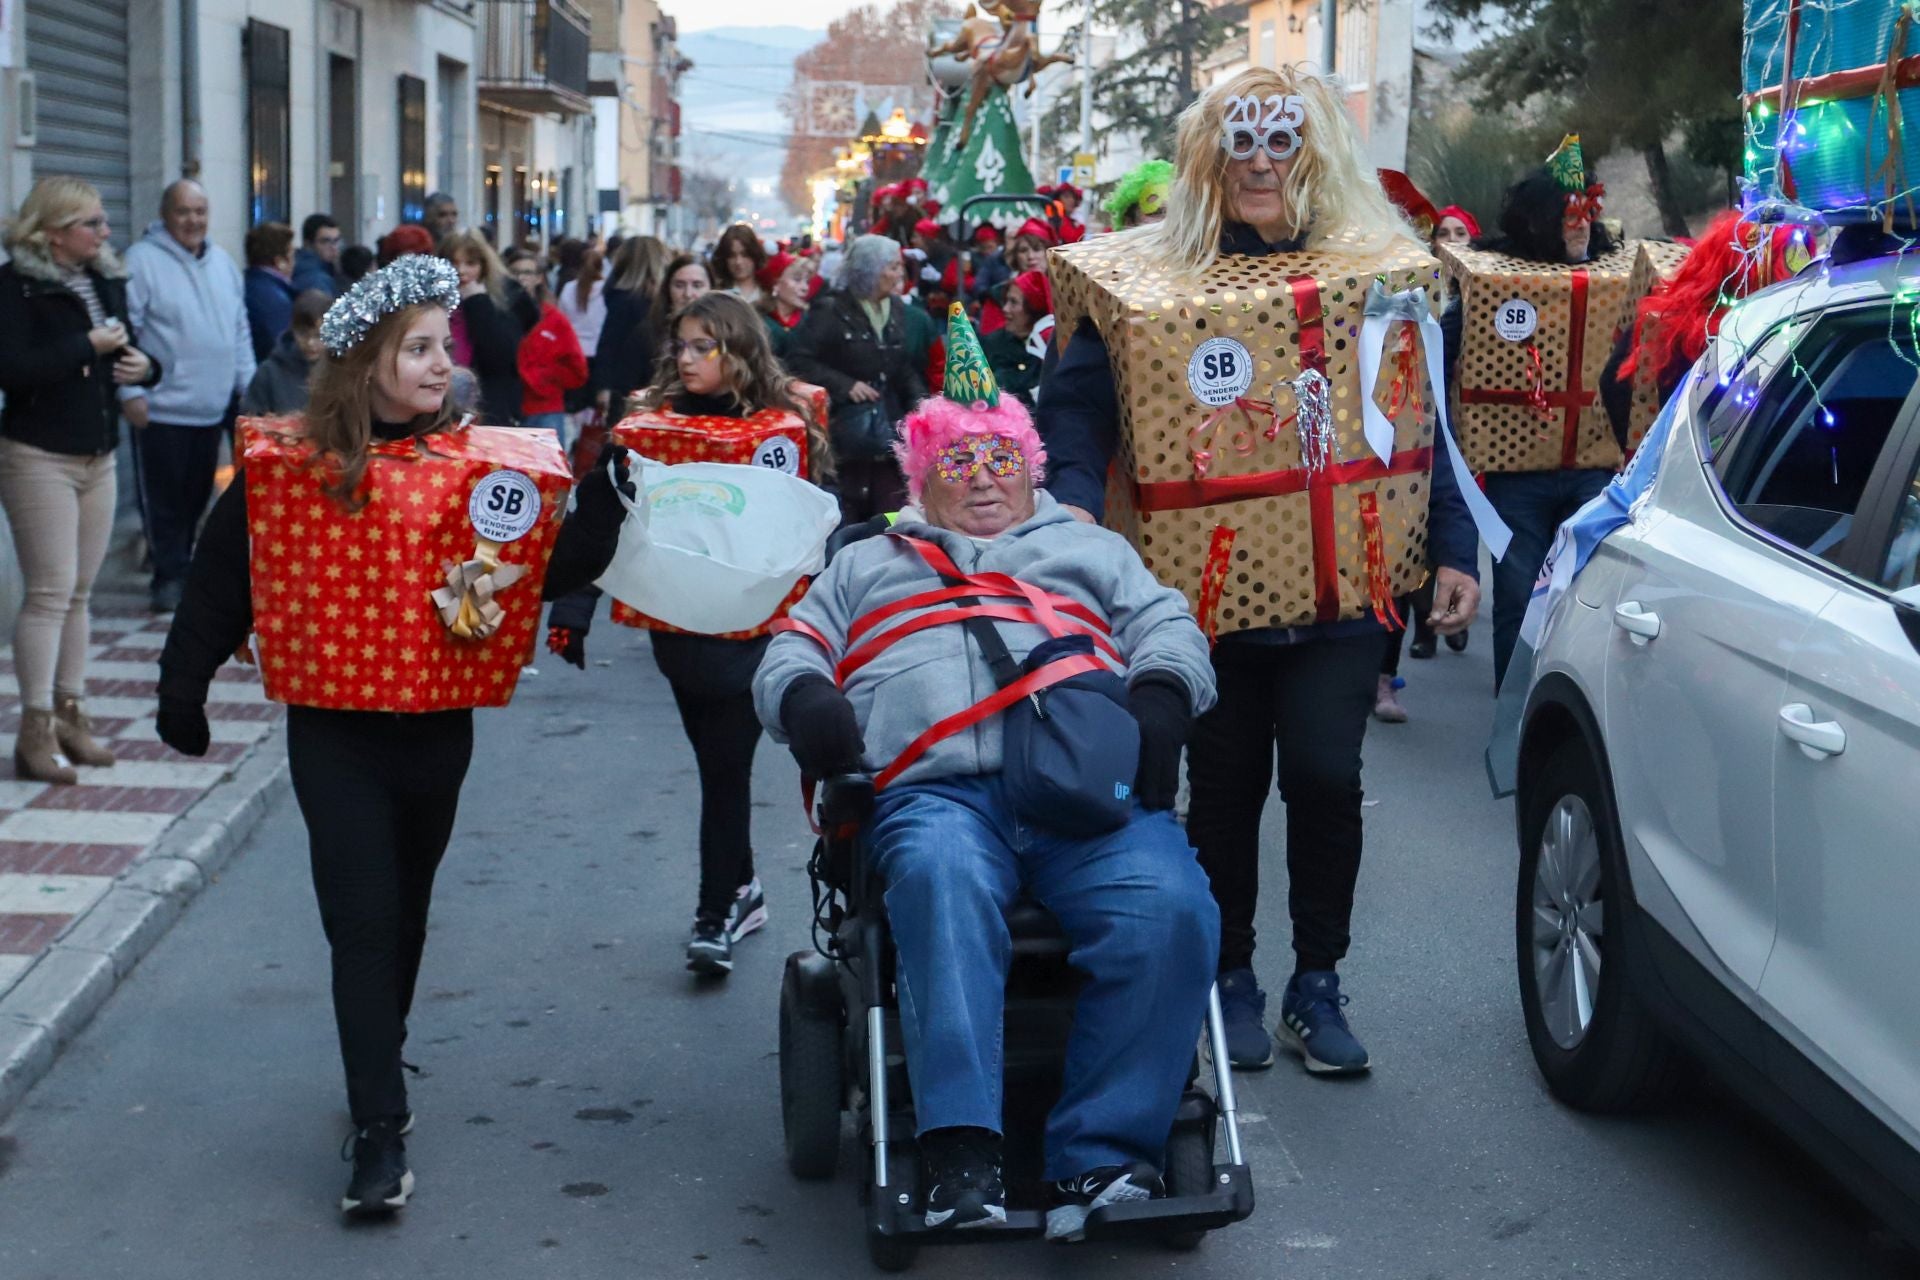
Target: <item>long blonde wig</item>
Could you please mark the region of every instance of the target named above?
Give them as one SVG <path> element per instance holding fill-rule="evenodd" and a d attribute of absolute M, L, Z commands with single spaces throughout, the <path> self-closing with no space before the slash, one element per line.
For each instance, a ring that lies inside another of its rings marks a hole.
<path fill-rule="evenodd" d="M 1365 161 L 1365 146 L 1346 110 L 1337 86 L 1296 66 L 1276 69 L 1252 68 L 1208 89 L 1179 117 L 1175 160 L 1176 174 L 1166 202 L 1167 215 L 1162 222 L 1116 234 L 1135 238 L 1139 249 L 1190 273 L 1207 270 L 1218 256 L 1222 229 L 1228 218 L 1228 155 L 1221 143 L 1228 98 L 1299 95 L 1305 112 L 1300 145 L 1280 194 L 1292 223 L 1304 230 L 1307 249 L 1321 249 L 1335 242 L 1355 252 L 1378 252 L 1399 239 L 1421 241 L 1388 200 L 1373 169 Z"/>

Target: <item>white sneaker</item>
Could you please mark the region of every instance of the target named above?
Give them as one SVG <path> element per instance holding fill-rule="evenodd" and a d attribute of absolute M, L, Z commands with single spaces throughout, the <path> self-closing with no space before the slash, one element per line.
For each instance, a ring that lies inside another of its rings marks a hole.
<path fill-rule="evenodd" d="M 769 921 L 764 892 L 757 875 L 747 884 L 740 887 L 730 908 L 727 923 L 730 939 L 736 942 L 764 926 Z"/>

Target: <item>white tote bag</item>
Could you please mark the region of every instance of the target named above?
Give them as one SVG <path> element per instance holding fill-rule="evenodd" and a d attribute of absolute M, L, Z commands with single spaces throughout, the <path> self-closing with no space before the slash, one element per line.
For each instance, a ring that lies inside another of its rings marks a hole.
<path fill-rule="evenodd" d="M 819 571 L 824 564 L 826 540 L 839 523 L 838 500 L 808 482 L 769 467 L 718 463 L 688 463 L 669 466 L 634 456 L 640 501 L 621 499 L 627 510 L 615 556 L 598 584 L 622 603 L 659 620 L 694 633 L 717 634 L 752 629 L 768 620 L 802 577 Z"/>

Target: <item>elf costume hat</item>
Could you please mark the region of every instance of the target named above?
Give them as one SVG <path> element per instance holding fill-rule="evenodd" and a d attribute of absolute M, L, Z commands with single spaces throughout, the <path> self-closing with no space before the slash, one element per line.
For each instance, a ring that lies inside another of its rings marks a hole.
<path fill-rule="evenodd" d="M 1002 396 L 975 331 L 961 303 L 950 305 L 943 393 L 925 400 L 902 420 L 894 450 L 914 500 L 918 500 L 941 449 L 967 437 L 999 436 L 1021 450 L 1035 485 L 1044 480 L 1046 452 L 1024 404 L 1012 395 Z"/>

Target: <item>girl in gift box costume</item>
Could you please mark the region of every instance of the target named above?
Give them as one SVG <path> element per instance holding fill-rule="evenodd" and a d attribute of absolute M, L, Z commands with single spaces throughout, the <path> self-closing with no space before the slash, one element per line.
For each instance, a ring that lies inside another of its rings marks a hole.
<path fill-rule="evenodd" d="M 655 662 L 671 687 L 684 730 L 694 752 L 701 789 L 699 901 L 686 951 L 687 969 L 707 977 L 723 977 L 732 970 L 732 945 L 763 926 L 767 919 L 766 897 L 755 871 L 750 831 L 752 763 L 762 731 L 752 703 L 751 683 L 770 639 L 766 626 L 741 635 L 713 636 L 665 630 L 616 604 L 614 620 L 649 626 Z M 770 426 L 804 432 L 808 442 L 805 476 L 824 487 L 832 481 L 832 459 L 823 428 L 790 392 L 788 378 L 772 352 L 764 325 L 752 307 L 730 293 L 707 293 L 680 308 L 669 321 L 667 348 L 652 385 L 638 396 L 639 417 L 626 420 L 616 432 L 650 420 L 698 431 L 698 418 L 738 420 L 765 416 Z M 568 661 L 584 668 L 584 644 L 598 591 L 556 601 L 549 615 L 549 646 Z"/>
<path fill-rule="evenodd" d="M 209 514 L 161 660 L 157 729 L 164 743 L 189 756 L 205 755 L 211 738 L 205 707 L 209 682 L 255 627 L 256 606 L 290 614 L 284 595 L 259 593 L 274 547 L 336 545 L 355 548 L 378 538 L 383 506 L 398 507 L 401 492 L 418 507 L 423 487 L 440 487 L 455 452 L 468 460 L 487 447 L 453 421 L 447 398 L 453 370 L 448 317 L 459 301 L 459 277 L 444 260 L 409 255 L 365 278 L 330 308 L 321 327 L 326 354 L 316 370 L 305 420 L 274 420 L 285 435 L 258 438 L 263 460 L 284 440 L 316 451 L 298 479 L 301 501 L 248 501 L 248 472 L 240 473 Z M 401 1136 L 412 1127 L 401 1054 L 424 942 L 433 878 L 450 836 L 473 741 L 472 705 L 505 697 L 431 698 L 441 710 L 349 709 L 314 685 L 311 706 L 289 698 L 286 743 L 293 786 L 309 831 L 313 880 L 332 955 L 333 998 L 353 1120 L 352 1175 L 341 1209 L 349 1215 L 390 1212 L 404 1205 L 414 1185 Z M 486 566 L 502 597 L 480 582 L 436 602 L 423 588 L 386 592 L 389 627 L 434 636 L 448 615 L 473 638 L 436 646 L 458 661 L 492 639 L 532 638 L 527 624 L 496 631 L 506 610 L 536 610 L 539 574 L 549 594 L 576 589 L 606 569 L 624 513 L 615 486 L 627 488 L 625 451 L 615 447 L 578 486 L 577 507 L 551 539 L 551 560 L 523 550 L 518 567 L 535 579 L 513 588 L 501 564 Z M 537 509 L 558 510 L 565 488 L 558 443 L 502 432 L 525 448 L 548 448 L 556 465 Z M 319 673 L 329 691 L 354 679 L 350 646 L 331 643 Z M 337 619 L 359 612 L 312 604 L 307 614 L 314 636 L 338 641 L 351 630 Z M 403 569 L 381 570 L 362 561 L 355 570 L 375 587 Z M 502 478 L 534 485 L 525 474 L 496 470 L 473 486 L 476 492 Z M 516 671 L 526 654 L 501 653 L 484 660 Z M 359 599 L 363 582 L 340 587 L 344 600 Z M 471 544 L 482 527 L 478 517 L 459 535 Z M 390 534 L 406 569 L 409 544 Z M 412 441 L 412 450 L 376 449 L 376 444 Z M 527 540 L 535 549 L 548 545 L 543 530 Z M 269 693 L 286 674 L 269 669 Z M 465 516 L 464 493 L 450 509 Z"/>
<path fill-rule="evenodd" d="M 1372 615 L 1299 626 L 1269 626 L 1223 634 L 1211 653 L 1220 699 L 1196 724 L 1187 752 L 1191 799 L 1187 828 L 1222 914 L 1218 983 L 1234 1067 L 1264 1068 L 1273 1062 L 1273 1042 L 1263 1022 L 1266 1000 L 1253 969 L 1262 812 L 1275 775 L 1287 810 L 1287 857 L 1295 964 L 1282 1001 L 1280 1036 L 1316 1075 L 1367 1070 L 1370 1056 L 1347 1024 L 1336 967 L 1345 954 L 1362 848 L 1361 743 L 1373 708 L 1385 631 Z M 1208 90 L 1179 120 L 1175 177 L 1164 222 L 1111 235 L 1147 279 L 1157 270 L 1186 280 L 1212 272 L 1230 256 L 1262 257 L 1351 244 L 1357 251 L 1380 252 L 1418 241 L 1384 195 L 1336 92 L 1323 80 L 1291 70 L 1252 69 Z M 1057 500 L 1096 520 L 1102 513 L 1121 420 L 1117 371 L 1105 337 L 1091 320 L 1080 320 L 1040 388 L 1037 423 L 1051 460 L 1048 487 Z M 1433 624 L 1444 635 L 1468 626 L 1477 604 L 1475 526 L 1449 466 L 1433 464 L 1427 538 L 1437 574 Z"/>

